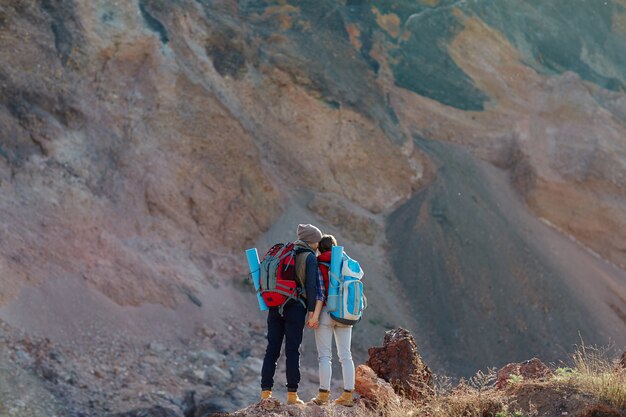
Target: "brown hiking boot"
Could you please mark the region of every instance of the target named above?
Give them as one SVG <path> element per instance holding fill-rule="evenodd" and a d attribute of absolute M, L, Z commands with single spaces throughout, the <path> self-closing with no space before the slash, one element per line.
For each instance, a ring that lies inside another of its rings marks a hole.
<path fill-rule="evenodd" d="M 350 407 L 354 406 L 353 391 L 349 391 L 345 390 L 344 391 L 340 397 L 333 402 L 337 405 L 340 405 L 348 407 Z"/>
<path fill-rule="evenodd" d="M 261 393 L 261 400 L 264 400 L 272 397 L 272 391 L 270 390 L 263 390 Z"/>
<path fill-rule="evenodd" d="M 297 392 L 288 392 L 287 404 L 290 405 L 304 405 L 305 403 L 300 399 L 299 398 Z"/>
<path fill-rule="evenodd" d="M 311 400 L 314 404 L 319 405 L 325 405 L 329 403 L 329 399 L 330 393 L 329 391 L 324 391 L 320 390 L 318 393 L 317 397 L 316 397 Z"/>

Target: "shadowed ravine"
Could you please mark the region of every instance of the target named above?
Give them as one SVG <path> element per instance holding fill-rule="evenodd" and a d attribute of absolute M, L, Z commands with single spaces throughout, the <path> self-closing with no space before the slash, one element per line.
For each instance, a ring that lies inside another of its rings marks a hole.
<path fill-rule="evenodd" d="M 449 366 L 449 371 L 460 376 L 470 376 L 478 369 L 497 366 L 512 360 L 524 360 L 536 355 L 548 361 L 563 359 L 579 342 L 606 344 L 611 340 L 623 343 L 624 335 L 618 328 L 611 329 L 604 318 L 609 313 L 606 304 L 589 306 L 595 292 L 604 294 L 605 284 L 599 275 L 591 272 L 590 264 L 599 263 L 596 259 L 538 221 L 530 220 L 521 203 L 511 192 L 506 181 L 494 181 L 502 172 L 477 161 L 466 152 L 455 146 L 418 139 L 417 143 L 437 164 L 436 180 L 395 211 L 388 219 L 387 236 L 391 244 L 390 254 L 396 273 L 410 295 L 420 330 L 418 339 Z M 545 250 L 553 236 L 562 241 L 559 255 Z M 586 259 L 584 267 L 572 271 L 573 260 L 567 257 L 576 252 L 579 260 Z M 593 292 L 582 291 L 580 287 L 589 284 L 595 288 Z"/>

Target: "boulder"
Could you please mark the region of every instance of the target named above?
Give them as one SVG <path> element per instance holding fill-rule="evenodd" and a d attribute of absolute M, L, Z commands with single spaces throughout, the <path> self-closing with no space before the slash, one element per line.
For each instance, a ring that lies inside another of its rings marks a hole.
<path fill-rule="evenodd" d="M 367 365 L 360 365 L 356 368 L 355 381 L 355 390 L 366 402 L 370 402 L 375 405 L 379 405 L 392 403 L 399 404 L 400 400 L 393 388 L 388 382 L 377 376 L 375 372 Z"/>
<path fill-rule="evenodd" d="M 180 402 L 180 407 L 183 411 L 184 417 L 207 417 L 212 416 L 227 415 L 227 411 L 232 408 L 232 403 L 226 397 L 220 396 L 209 397 L 198 400 L 196 397 L 196 391 L 192 390 L 185 392 L 184 398 Z"/>
<path fill-rule="evenodd" d="M 151 342 L 148 346 L 148 348 L 152 351 L 156 353 L 162 353 L 166 351 L 167 349 L 163 344 L 156 342 Z"/>
<path fill-rule="evenodd" d="M 196 385 L 203 384 L 207 376 L 207 372 L 202 370 L 194 369 L 187 369 L 180 374 L 180 377 L 186 380 L 191 383 Z"/>
<path fill-rule="evenodd" d="M 498 372 L 496 386 L 497 389 L 503 389 L 507 387 L 509 383 L 508 382 L 511 375 L 520 375 L 524 380 L 541 379 L 553 375 L 552 370 L 537 358 L 534 358 L 521 363 L 511 363 L 501 368 Z"/>
<path fill-rule="evenodd" d="M 206 398 L 200 401 L 196 404 L 195 413 L 192 417 L 210 417 L 220 413 L 227 413 L 232 406 L 231 402 L 224 397 L 216 397 Z"/>
<path fill-rule="evenodd" d="M 196 352 L 192 352 L 190 355 L 190 359 L 201 362 L 203 364 L 209 366 L 216 364 L 219 365 L 224 361 L 225 357 L 220 353 L 216 351 L 202 350 Z"/>
<path fill-rule="evenodd" d="M 432 393 L 433 381 L 432 372 L 425 364 L 418 352 L 415 340 L 409 331 L 399 328 L 385 332 L 383 347 L 373 347 L 368 350 L 369 358 L 367 365 L 381 378 L 390 383 L 396 393 L 412 400 L 419 400 Z"/>
<path fill-rule="evenodd" d="M 256 376 L 261 374 L 261 372 L 263 364 L 263 360 L 253 357 L 247 357 L 244 362 L 244 366 L 248 373 L 249 373 Z"/>
<path fill-rule="evenodd" d="M 228 393 L 229 399 L 235 406 L 239 407 L 248 405 L 254 401 L 258 401 L 260 390 L 258 386 L 258 382 L 254 380 L 254 383 L 239 383 L 235 386 L 228 389 Z"/>
<path fill-rule="evenodd" d="M 126 412 L 121 413 L 111 414 L 107 417 L 180 417 L 180 415 L 174 411 L 170 409 L 158 406 L 148 408 L 142 408 L 133 410 Z"/>
<path fill-rule="evenodd" d="M 211 365 L 207 370 L 205 374 L 205 380 L 204 380 L 206 384 L 214 387 L 223 389 L 223 387 L 231 381 L 232 375 L 230 371 L 221 367 L 216 365 Z"/>

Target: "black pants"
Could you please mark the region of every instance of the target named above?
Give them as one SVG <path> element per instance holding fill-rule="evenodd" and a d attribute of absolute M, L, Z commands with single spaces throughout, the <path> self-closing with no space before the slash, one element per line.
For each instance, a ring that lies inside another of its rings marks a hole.
<path fill-rule="evenodd" d="M 261 384 L 262 390 L 271 390 L 274 384 L 274 376 L 283 341 L 285 338 L 285 344 L 287 387 L 289 392 L 296 392 L 300 381 L 299 358 L 300 354 L 299 349 L 303 337 L 303 333 L 306 317 L 306 310 L 300 303 L 290 302 L 284 309 L 283 316 L 279 315 L 278 308 L 270 308 L 267 320 L 268 328 L 267 337 L 268 343 L 263 363 Z"/>

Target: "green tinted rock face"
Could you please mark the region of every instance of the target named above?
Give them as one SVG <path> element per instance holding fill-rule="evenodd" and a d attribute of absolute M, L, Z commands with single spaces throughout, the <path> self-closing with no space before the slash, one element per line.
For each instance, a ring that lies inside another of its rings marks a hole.
<path fill-rule="evenodd" d="M 614 27 L 613 18 L 617 13 L 626 13 L 625 8 L 614 0 L 605 1 L 569 0 L 512 0 L 496 1 L 477 0 L 464 2 L 440 1 L 435 7 L 429 7 L 417 1 L 400 1 L 380 0 L 366 3 L 358 0 L 352 0 L 347 3 L 349 10 L 361 9 L 359 17 L 364 28 L 371 27 L 381 31 L 371 10 L 375 7 L 380 14 L 394 14 L 398 16 L 403 37 L 386 36 L 396 85 L 451 106 L 466 110 L 482 110 L 484 102 L 489 99 L 456 64 L 450 56 L 448 49 L 449 43 L 462 28 L 462 24 L 454 16 L 452 11 L 455 7 L 468 15 L 477 17 L 504 34 L 521 53 L 527 63 L 541 73 L 550 74 L 574 71 L 586 80 L 613 91 L 624 90 L 626 77 L 626 31 Z M 368 56 L 369 50 L 362 50 L 363 56 Z"/>
<path fill-rule="evenodd" d="M 572 0 L 514 0 L 494 1 L 478 0 L 462 2 L 442 1 L 432 8 L 415 1 L 397 1 L 379 0 L 371 3 L 383 14 L 394 13 L 400 18 L 402 30 L 406 34 L 398 39 L 387 38 L 395 49 L 390 49 L 389 55 L 394 63 L 393 70 L 397 85 L 451 106 L 466 110 L 482 110 L 484 102 L 489 99 L 456 64 L 449 55 L 448 48 L 450 42 L 463 26 L 452 14 L 454 6 L 467 15 L 475 16 L 504 34 L 520 51 L 526 62 L 541 73 L 550 74 L 571 71 L 578 73 L 582 78 L 605 88 L 616 91 L 624 89 L 626 78 L 626 31 L 614 28 L 613 17 L 618 13 L 626 13 L 625 8 L 614 0 L 604 1 Z"/>
<path fill-rule="evenodd" d="M 485 94 L 475 87 L 472 81 L 456 64 L 451 57 L 447 48 L 450 42 L 458 32 L 462 30 L 462 26 L 452 14 L 452 8 L 442 8 L 425 11 L 410 16 L 405 23 L 405 29 L 411 33 L 407 41 L 400 41 L 399 48 L 391 53 L 392 57 L 398 62 L 393 68 L 397 85 L 438 101 L 444 104 L 465 110 L 483 110 L 483 104 L 488 98 Z"/>
<path fill-rule="evenodd" d="M 624 90 L 626 78 L 626 30 L 621 33 L 613 27 L 613 17 L 617 14 L 626 12 L 625 8 L 613 0 L 602 1 L 572 0 L 552 0 L 548 1 L 534 0 L 503 0 L 496 3 L 484 1 L 473 1 L 467 7 L 468 11 L 473 13 L 489 25 L 498 29 L 517 47 L 528 64 L 543 73 L 561 73 L 567 71 L 576 72 L 584 79 L 605 88 L 616 91 Z"/>
<path fill-rule="evenodd" d="M 347 10 L 354 16 L 358 15 L 362 28 L 362 32 L 368 36 L 363 44 L 362 55 L 368 58 L 372 30 L 385 33 L 388 50 L 396 85 L 454 107 L 466 110 L 482 110 L 484 102 L 489 98 L 475 87 L 471 79 L 453 62 L 447 48 L 449 43 L 463 27 L 452 14 L 454 1 L 440 1 L 436 7 L 428 7 L 416 1 L 396 1 L 382 0 L 365 3 L 357 0 L 348 1 Z M 381 15 L 395 14 L 400 20 L 401 36 L 394 38 L 378 26 L 374 10 Z"/>

